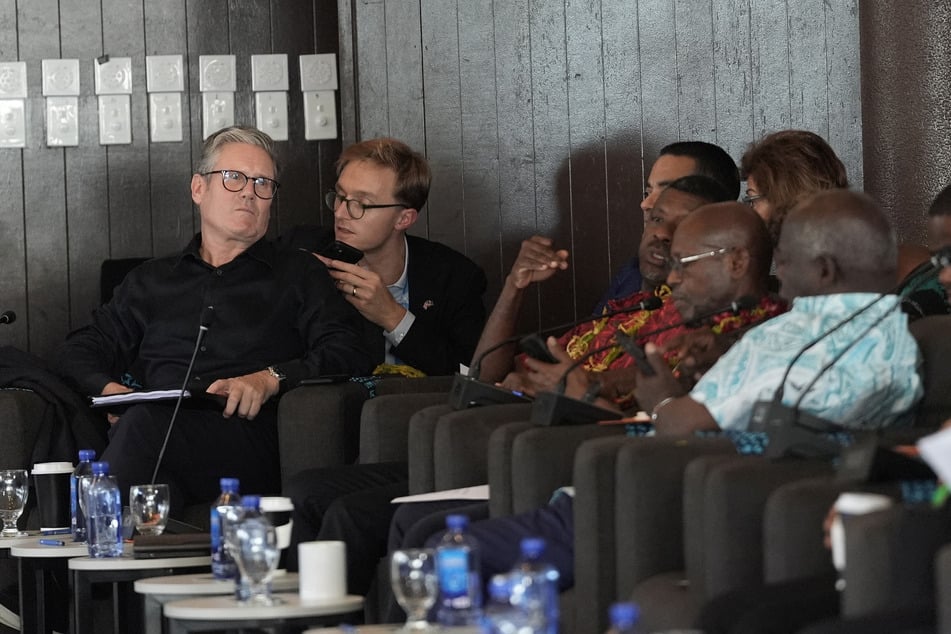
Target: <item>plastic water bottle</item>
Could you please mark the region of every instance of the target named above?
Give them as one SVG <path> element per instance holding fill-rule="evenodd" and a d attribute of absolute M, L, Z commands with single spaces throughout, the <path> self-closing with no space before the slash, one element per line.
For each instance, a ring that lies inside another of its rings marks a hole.
<path fill-rule="evenodd" d="M 611 605 L 609 612 L 611 627 L 608 631 L 608 634 L 639 634 L 641 631 L 638 625 L 640 618 L 640 610 L 636 604 L 627 602 L 619 602 Z"/>
<path fill-rule="evenodd" d="M 90 556 L 100 558 L 121 556 L 123 551 L 122 530 L 122 505 L 120 491 L 115 477 L 109 475 L 109 462 L 93 462 L 91 466 L 93 475 L 86 488 L 87 547 Z"/>
<path fill-rule="evenodd" d="M 481 582 L 478 547 L 466 531 L 469 521 L 466 515 L 450 515 L 446 518 L 447 530 L 436 549 L 436 566 L 439 585 L 439 601 L 437 613 L 437 619 L 440 624 L 449 626 L 478 625 L 481 620 Z"/>
<path fill-rule="evenodd" d="M 220 478 L 221 493 L 212 506 L 210 512 L 211 560 L 211 567 L 213 575 L 216 579 L 237 579 L 237 566 L 227 550 L 225 540 L 225 531 L 228 520 L 228 513 L 240 505 L 241 499 L 238 493 L 239 489 L 239 480 L 235 478 Z"/>
<path fill-rule="evenodd" d="M 247 495 L 242 498 L 241 506 L 231 510 L 227 517 L 226 538 L 238 563 L 240 575 L 236 583 L 236 599 L 240 602 L 267 604 L 270 600 L 270 580 L 280 557 L 276 533 L 268 519 L 260 509 L 260 497 L 256 495 Z"/>
<path fill-rule="evenodd" d="M 89 449 L 79 450 L 79 461 L 70 478 L 70 496 L 71 530 L 74 542 L 86 542 L 87 537 L 85 513 L 82 508 L 85 502 L 80 503 L 81 497 L 84 493 L 85 485 L 89 482 L 80 482 L 80 478 L 92 476 L 91 462 L 96 458 L 96 451 Z"/>
<path fill-rule="evenodd" d="M 485 634 L 520 634 L 527 625 L 524 614 L 517 606 L 512 605 L 511 598 L 516 583 L 512 575 L 506 574 L 504 575 L 494 575 L 489 582 L 488 590 L 489 598 L 484 611 L 483 625 L 482 629 Z"/>
<path fill-rule="evenodd" d="M 558 584 L 559 572 L 555 567 L 544 561 L 543 556 L 546 545 L 542 538 L 526 538 L 521 541 L 521 558 L 509 574 L 513 582 L 511 590 L 510 602 L 521 610 L 535 634 L 557 634 L 559 622 Z"/>

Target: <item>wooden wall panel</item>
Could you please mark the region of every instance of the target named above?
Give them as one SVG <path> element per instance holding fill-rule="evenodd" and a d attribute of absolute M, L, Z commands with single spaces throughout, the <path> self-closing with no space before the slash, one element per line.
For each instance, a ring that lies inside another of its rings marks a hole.
<path fill-rule="evenodd" d="M 291 84 L 288 92 L 290 139 L 277 145 L 286 166 L 273 220 L 272 235 L 291 224 L 319 220 L 320 194 L 334 182 L 333 164 L 340 150 L 340 141 L 304 142 L 298 59 L 301 54 L 337 52 L 337 0 L 45 0 L 0 0 L 0 61 L 27 61 L 29 86 L 27 148 L 0 150 L 0 267 L 0 310 L 14 309 L 18 315 L 17 323 L 0 329 L 0 345 L 12 344 L 47 357 L 69 330 L 86 323 L 99 298 L 99 269 L 104 258 L 161 255 L 181 249 L 199 225 L 189 196 L 189 180 L 202 146 L 202 119 L 197 58 L 202 54 L 233 54 L 237 56 L 236 122 L 254 124 L 253 96 L 250 77 L 251 54 L 288 53 Z M 150 143 L 145 56 L 182 53 L 186 63 L 186 90 L 183 96 L 183 141 L 179 143 Z M 45 102 L 41 90 L 41 59 L 73 58 L 80 59 L 79 147 L 46 147 Z M 93 60 L 102 55 L 132 58 L 132 144 L 104 147 L 99 144 L 98 105 L 94 89 Z"/>
<path fill-rule="evenodd" d="M 429 236 L 463 249 L 490 272 L 490 290 L 499 289 L 523 238 L 541 232 L 572 251 L 571 272 L 530 292 L 520 328 L 551 325 L 586 313 L 614 271 L 635 252 L 643 228 L 638 206 L 645 173 L 663 145 L 682 139 L 718 142 L 737 160 L 749 143 L 767 133 L 787 127 L 804 127 L 827 137 L 846 163 L 854 184 L 861 185 L 861 144 L 857 0 L 831 3 L 820 0 L 547 0 L 492 0 L 488 16 L 489 0 L 406 0 L 395 4 L 368 0 L 340 0 L 342 59 L 342 95 L 353 95 L 352 111 L 340 115 L 355 126 L 354 138 L 368 138 L 384 131 L 412 142 L 420 136 L 415 115 L 402 122 L 393 117 L 405 102 L 391 94 L 397 81 L 411 83 L 421 70 L 424 89 L 419 106 L 425 113 L 425 148 L 437 177 L 428 216 Z M 491 173 L 492 160 L 498 163 L 498 203 Z M 422 28 L 418 35 L 409 17 L 418 9 Z M 495 121 L 487 108 L 493 97 L 497 105 Z M 489 141 L 494 126 L 497 148 Z"/>

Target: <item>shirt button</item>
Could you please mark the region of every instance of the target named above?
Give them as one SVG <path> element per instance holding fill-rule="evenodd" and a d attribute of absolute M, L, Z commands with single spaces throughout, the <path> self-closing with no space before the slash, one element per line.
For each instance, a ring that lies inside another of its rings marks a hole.
<path fill-rule="evenodd" d="M 224 274 L 223 273 L 221 269 L 216 269 L 216 275 L 220 276 Z"/>
<path fill-rule="evenodd" d="M 199 376 L 194 376 L 193 379 L 193 381 L 197 383 L 201 382 L 201 377 Z"/>
<path fill-rule="evenodd" d="M 203 353 L 204 352 L 206 351 L 206 347 L 205 346 L 201 346 L 200 349 Z"/>

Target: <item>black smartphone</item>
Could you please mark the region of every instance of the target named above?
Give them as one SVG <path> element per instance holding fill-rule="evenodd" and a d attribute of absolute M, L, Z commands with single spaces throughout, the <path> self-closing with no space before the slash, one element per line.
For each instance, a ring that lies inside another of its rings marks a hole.
<path fill-rule="evenodd" d="M 352 264 L 358 263 L 363 257 L 363 252 L 358 249 L 336 239 L 334 242 L 321 250 L 317 251 L 318 254 L 328 258 Z"/>
<path fill-rule="evenodd" d="M 519 343 L 520 347 L 525 354 L 535 359 L 547 363 L 556 364 L 559 362 L 550 352 L 544 339 L 539 334 L 531 334 L 522 338 Z"/>

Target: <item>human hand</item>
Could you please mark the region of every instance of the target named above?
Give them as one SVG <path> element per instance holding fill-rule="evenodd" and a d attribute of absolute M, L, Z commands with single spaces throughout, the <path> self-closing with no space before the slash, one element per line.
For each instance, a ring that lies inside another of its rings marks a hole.
<path fill-rule="evenodd" d="M 554 337 L 548 337 L 546 341 L 547 348 L 558 363 L 549 363 L 526 356 L 524 360 L 524 378 L 533 393 L 544 391 L 555 391 L 557 387 L 574 361 L 567 352 Z M 573 380 L 575 386 L 585 383 L 581 393 L 587 389 L 587 379 L 579 376 L 572 377 L 568 376 L 566 380 L 566 390 L 569 380 Z M 584 371 L 579 367 L 569 375 L 585 375 Z"/>
<path fill-rule="evenodd" d="M 519 289 L 524 289 L 532 283 L 547 280 L 559 270 L 567 270 L 569 252 L 563 249 L 555 251 L 552 247 L 553 241 L 547 237 L 539 236 L 533 236 L 521 242 L 521 247 L 507 279 Z"/>
<path fill-rule="evenodd" d="M 380 326 L 387 331 L 394 330 L 406 314 L 406 309 L 398 304 L 378 274 L 370 269 L 336 260 L 329 260 L 320 256 L 316 256 L 328 266 L 328 272 L 335 282 L 338 289 L 346 300 L 352 305 L 368 320 Z"/>
<path fill-rule="evenodd" d="M 654 374 L 649 376 L 637 369 L 634 393 L 637 401 L 641 408 L 649 412 L 662 400 L 669 397 L 676 397 L 682 395 L 686 392 L 670 369 L 657 345 L 653 343 L 647 343 L 644 348 L 647 361 L 654 370 Z"/>
<path fill-rule="evenodd" d="M 216 380 L 207 388 L 206 393 L 227 398 L 223 414 L 227 419 L 236 413 L 240 418 L 254 419 L 265 402 L 279 391 L 279 381 L 266 370 L 238 377 Z"/>
<path fill-rule="evenodd" d="M 664 352 L 674 351 L 675 357 L 680 360 L 678 367 L 683 375 L 697 381 L 726 351 L 729 347 L 729 343 L 726 338 L 718 336 L 708 329 L 696 329 L 674 337 L 663 348 Z"/>
<path fill-rule="evenodd" d="M 105 396 L 132 392 L 133 390 L 127 386 L 117 382 L 109 382 L 102 388 L 100 395 Z M 114 425 L 118 422 L 120 415 L 107 412 L 106 417 L 109 424 Z"/>

